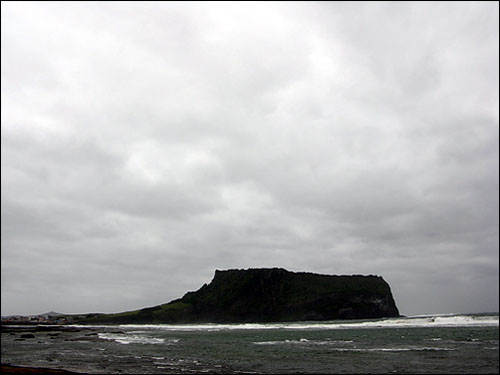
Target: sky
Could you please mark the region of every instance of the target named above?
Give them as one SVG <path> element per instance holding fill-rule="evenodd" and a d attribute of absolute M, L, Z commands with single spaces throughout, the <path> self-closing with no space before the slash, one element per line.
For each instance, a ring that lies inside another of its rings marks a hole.
<path fill-rule="evenodd" d="M 380 274 L 389 284 L 401 314 L 498 312 L 499 308 L 499 2 L 200 2 L 1 2 L 1 311 L 2 315 L 56 312 L 71 313 L 127 311 L 168 302 L 211 281 L 216 269 L 272 267 L 325 274 Z"/>

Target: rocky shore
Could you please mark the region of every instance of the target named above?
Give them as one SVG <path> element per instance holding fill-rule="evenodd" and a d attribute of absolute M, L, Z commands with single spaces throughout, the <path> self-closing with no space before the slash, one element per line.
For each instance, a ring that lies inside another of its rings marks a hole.
<path fill-rule="evenodd" d="M 81 373 L 64 370 L 59 369 L 41 368 L 30 367 L 18 366 L 7 364 L 1 364 L 1 374 L 41 374 L 39 373 L 47 374 L 84 374 Z"/>

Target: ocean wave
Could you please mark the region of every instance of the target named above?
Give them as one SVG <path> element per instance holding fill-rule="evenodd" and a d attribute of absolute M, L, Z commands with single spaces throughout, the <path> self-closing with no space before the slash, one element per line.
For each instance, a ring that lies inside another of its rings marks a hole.
<path fill-rule="evenodd" d="M 327 341 L 321 340 L 310 340 L 303 338 L 297 340 L 291 340 L 285 339 L 287 340 L 271 341 L 265 341 L 253 342 L 253 344 L 260 345 L 280 345 L 284 344 L 315 345 L 334 345 L 348 343 L 353 343 L 353 340 L 325 340 Z"/>
<path fill-rule="evenodd" d="M 135 329 L 139 329 L 143 330 L 150 329 L 170 331 L 210 331 L 233 330 L 271 330 L 275 329 L 296 330 L 350 329 L 357 328 L 377 328 L 444 327 L 499 326 L 499 315 L 449 315 L 439 314 L 432 316 L 391 318 L 376 320 L 354 321 L 334 321 L 312 322 L 270 323 L 219 324 L 214 323 L 200 324 L 171 324 L 149 325 L 120 325 L 120 328 Z"/>
<path fill-rule="evenodd" d="M 365 352 L 392 352 L 413 351 L 454 351 L 459 350 L 454 348 L 436 347 L 391 347 L 387 348 L 383 347 L 384 348 L 334 348 L 333 350 L 338 351 L 342 351 Z"/>
<path fill-rule="evenodd" d="M 253 342 L 253 344 L 260 345 L 330 345 L 334 346 L 333 348 L 329 348 L 329 350 L 346 352 L 392 352 L 415 351 L 453 351 L 458 349 L 453 348 L 439 347 L 418 347 L 414 346 L 392 347 L 359 348 L 353 347 L 334 347 L 339 345 L 337 344 L 352 343 L 352 340 L 342 341 L 343 340 L 335 341 L 325 341 L 301 339 L 299 340 L 290 340 L 268 341 Z"/>
<path fill-rule="evenodd" d="M 284 328 L 285 324 L 261 323 L 226 324 L 210 323 L 204 324 L 160 324 L 156 325 L 148 324 L 128 324 L 118 326 L 121 328 L 126 328 L 157 329 L 171 331 L 169 330 L 180 331 L 207 331 L 236 330 L 250 330 L 275 329 Z"/>
<path fill-rule="evenodd" d="M 98 333 L 98 337 L 105 340 L 114 341 L 123 344 L 173 344 L 177 343 L 180 339 L 170 339 L 167 341 L 163 338 L 157 338 L 149 336 L 133 334 L 104 333 Z"/>

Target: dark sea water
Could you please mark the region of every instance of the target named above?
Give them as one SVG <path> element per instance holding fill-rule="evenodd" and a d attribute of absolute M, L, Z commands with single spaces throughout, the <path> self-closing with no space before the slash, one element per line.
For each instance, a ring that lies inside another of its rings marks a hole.
<path fill-rule="evenodd" d="M 4 326 L 2 330 L 1 363 L 41 367 L 59 368 L 90 373 L 299 373 L 499 373 L 499 314 L 477 314 L 473 315 L 440 315 L 376 320 L 250 324 L 139 325 L 22 327 Z M 20 338 L 31 333 L 35 338 Z"/>

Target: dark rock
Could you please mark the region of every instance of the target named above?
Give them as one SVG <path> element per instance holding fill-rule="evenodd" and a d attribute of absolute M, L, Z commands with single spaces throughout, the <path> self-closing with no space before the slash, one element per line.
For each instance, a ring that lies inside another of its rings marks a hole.
<path fill-rule="evenodd" d="M 229 270 L 221 271 L 217 270 L 211 284 L 205 284 L 197 291 L 187 293 L 181 298 L 165 304 L 120 314 L 101 314 L 81 322 L 122 324 L 131 323 L 146 323 L 239 322 L 264 322 L 379 318 L 400 316 L 389 286 L 380 276 L 371 275 L 367 276 L 360 275 L 346 276 L 324 275 L 301 272 L 297 273 L 278 268 L 267 269 Z"/>
<path fill-rule="evenodd" d="M 32 334 L 22 334 L 20 337 L 25 339 L 30 338 L 34 338 L 36 337 Z"/>

